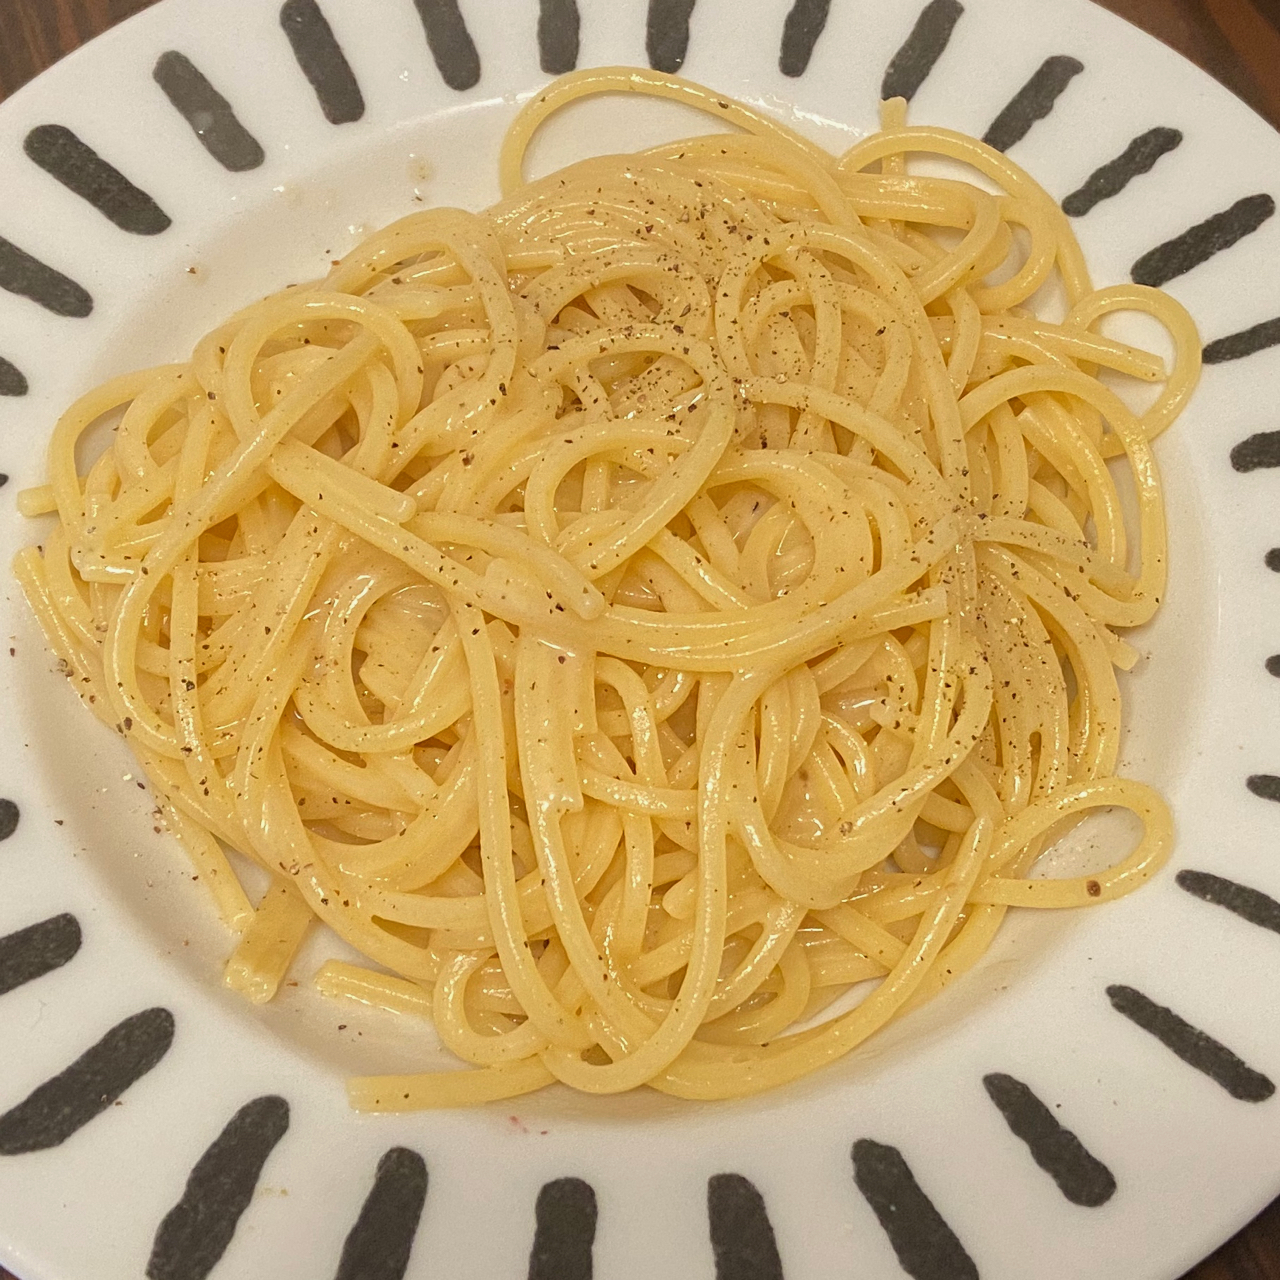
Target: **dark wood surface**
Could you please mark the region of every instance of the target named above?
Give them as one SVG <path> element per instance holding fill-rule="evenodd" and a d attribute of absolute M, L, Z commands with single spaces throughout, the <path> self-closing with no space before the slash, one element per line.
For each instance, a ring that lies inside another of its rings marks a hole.
<path fill-rule="evenodd" d="M 1098 0 L 1108 8 L 1152 33 L 1199 64 L 1280 129 L 1280 0 Z M 54 61 L 103 30 L 149 6 L 155 0 L 0 0 L 0 100 L 7 96 Z M 1183 1280 L 1280 1280 L 1280 1202 L 1278 1198 L 1253 1223 L 1193 1270 Z M 1 1268 L 0 1280 L 17 1280 Z"/>

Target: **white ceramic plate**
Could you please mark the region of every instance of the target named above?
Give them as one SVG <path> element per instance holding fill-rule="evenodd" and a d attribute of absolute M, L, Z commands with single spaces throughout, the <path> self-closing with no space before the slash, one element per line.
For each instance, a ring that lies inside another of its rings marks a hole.
<path fill-rule="evenodd" d="M 883 0 L 603 0 L 287 0 L 167 0 L 63 61 L 0 107 L 0 386 L 1 560 L 34 534 L 13 511 L 14 490 L 42 479 L 43 444 L 61 407 L 109 373 L 182 355 L 216 317 L 285 282 L 317 275 L 369 229 L 423 202 L 481 206 L 496 196 L 496 144 L 519 99 L 570 65 L 655 62 L 767 107 L 836 149 L 873 128 L 882 79 L 913 95 L 913 119 L 994 135 L 1057 196 L 1068 201 L 1099 283 L 1162 275 L 1215 346 L 1194 404 L 1158 448 L 1170 491 L 1173 575 L 1165 614 L 1138 643 L 1149 655 L 1129 682 L 1128 767 L 1169 795 L 1180 830 L 1173 868 L 1136 896 L 1094 912 L 1013 921 L 977 973 L 849 1059 L 790 1088 L 741 1103 L 700 1107 L 644 1097 L 591 1101 L 555 1091 L 480 1111 L 388 1117 L 352 1115 L 341 1087 L 346 1073 L 444 1062 L 430 1029 L 320 1001 L 305 981 L 259 1011 L 220 988 L 228 942 L 175 843 L 156 831 L 122 745 L 78 708 L 6 577 L 0 780 L 0 1257 L 25 1280 L 261 1280 L 533 1277 L 616 1280 L 814 1280 L 911 1276 L 919 1280 L 1170 1280 L 1237 1228 L 1280 1189 L 1280 1005 L 1280 864 L 1280 688 L 1264 663 L 1280 642 L 1280 543 L 1274 384 L 1280 372 L 1280 249 L 1280 137 L 1188 63 L 1081 0 Z M 543 167 L 602 146 L 634 146 L 685 125 L 677 112 L 608 103 L 543 140 Z"/>

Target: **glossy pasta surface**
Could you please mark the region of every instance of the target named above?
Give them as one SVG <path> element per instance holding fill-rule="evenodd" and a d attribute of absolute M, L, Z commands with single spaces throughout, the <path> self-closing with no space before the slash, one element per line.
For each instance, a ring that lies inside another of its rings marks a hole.
<path fill-rule="evenodd" d="M 594 1094 L 647 1086 L 685 1098 L 728 1098 L 776 1086 L 836 1059 L 975 964 L 1011 907 L 1070 908 L 1108 901 L 1141 885 L 1168 856 L 1171 821 L 1158 794 L 1115 773 L 1122 710 L 1115 672 L 1136 656 L 1120 634 L 1151 619 L 1165 587 L 1165 520 L 1151 440 L 1175 418 L 1199 376 L 1199 340 L 1181 307 L 1151 288 L 1094 289 L 1065 215 L 1029 175 L 971 137 L 907 124 L 901 99 L 883 105 L 883 129 L 838 158 L 738 103 L 658 73 L 608 68 L 562 77 L 521 110 L 501 153 L 502 203 L 484 213 L 426 210 L 376 232 L 322 280 L 256 302 L 207 335 L 188 362 L 122 376 L 80 399 L 54 429 L 47 486 L 21 495 L 24 511 L 58 519 L 15 570 L 50 641 L 89 707 L 128 739 L 225 922 L 240 934 L 225 979 L 254 1001 L 272 997 L 309 928 L 321 921 L 367 957 L 368 967 L 330 961 L 313 978 L 322 991 L 428 1018 L 467 1070 L 352 1080 L 352 1103 L 370 1110 L 462 1105 L 526 1093 L 557 1080 Z M 699 106 L 732 131 L 582 163 L 527 183 L 523 152 L 545 118 L 585 95 L 656 94 Z M 1143 833 L 1103 874 L 1055 881 L 1031 874 L 1046 844 L 1091 809 L 1131 809 Z M 1171 336 L 1172 364 L 1102 334 L 1103 318 L 1124 310 L 1152 314 Z M 252 905 L 225 849 L 266 867 L 272 886 Z M 108 414 L 119 419 L 104 451 L 79 471 L 76 442 Z M 1131 412 L 1102 371 L 1153 385 L 1146 412 Z M 945 157 L 974 181 L 913 173 L 917 156 Z"/>

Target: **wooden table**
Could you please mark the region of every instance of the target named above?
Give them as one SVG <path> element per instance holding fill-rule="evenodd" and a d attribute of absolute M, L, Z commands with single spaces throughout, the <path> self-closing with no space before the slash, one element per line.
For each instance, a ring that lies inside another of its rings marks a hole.
<path fill-rule="evenodd" d="M 1151 32 L 1205 69 L 1280 128 L 1280 0 L 1098 0 L 1108 8 Z M 0 0 L 0 100 L 66 53 L 112 25 L 149 6 L 154 0 Z M 1280 1197 L 1250 1225 L 1187 1275 L 1183 1280 L 1280 1280 Z M 17 1280 L 1 1267 L 0 1280 Z"/>

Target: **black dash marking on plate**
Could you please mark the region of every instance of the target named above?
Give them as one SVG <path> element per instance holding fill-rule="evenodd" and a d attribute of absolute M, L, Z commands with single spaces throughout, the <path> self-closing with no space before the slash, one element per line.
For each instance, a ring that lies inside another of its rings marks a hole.
<path fill-rule="evenodd" d="M 669 74 L 678 72 L 685 61 L 690 35 L 690 19 L 696 0 L 649 0 L 646 28 L 646 50 L 650 66 L 654 69 Z"/>
<path fill-rule="evenodd" d="M 1280 654 L 1268 656 L 1265 662 L 1265 667 L 1270 675 L 1280 678 Z"/>
<path fill-rule="evenodd" d="M 374 1183 L 345 1242 L 335 1280 L 402 1280 L 407 1268 L 428 1188 L 428 1175 L 424 1159 L 416 1152 L 400 1146 L 387 1150 L 378 1163 Z"/>
<path fill-rule="evenodd" d="M 1260 891 L 1225 878 L 1204 871 L 1184 870 L 1177 874 L 1176 883 L 1189 894 L 1208 903 L 1221 906 L 1249 922 L 1280 934 L 1280 903 Z"/>
<path fill-rule="evenodd" d="M 76 955 L 82 943 L 82 932 L 78 921 L 74 915 L 63 913 L 0 938 L 0 995 L 61 967 Z"/>
<path fill-rule="evenodd" d="M 762 1196 L 753 1183 L 741 1175 L 726 1173 L 712 1176 L 708 1181 L 707 1196 L 710 1235 L 715 1263 L 716 1280 L 783 1280 L 783 1272 L 774 1234 Z"/>
<path fill-rule="evenodd" d="M 174 1037 L 174 1017 L 166 1008 L 148 1009 L 120 1022 L 67 1068 L 35 1089 L 26 1099 L 0 1117 L 0 1155 L 29 1153 L 57 1146 L 114 1103 L 117 1098 L 165 1057 Z"/>
<path fill-rule="evenodd" d="M 920 14 L 908 38 L 893 56 L 883 77 L 880 95 L 882 100 L 898 97 L 910 100 L 918 90 L 947 46 L 953 30 L 964 9 L 959 0 L 932 0 Z"/>
<path fill-rule="evenodd" d="M 20 811 L 18 805 L 10 799 L 0 797 L 0 841 L 8 839 L 16 831 L 20 818 Z M 5 483 L 9 479 L 6 474 Z"/>
<path fill-rule="evenodd" d="M 1160 157 L 1176 148 L 1184 138 L 1178 129 L 1158 126 L 1134 138 L 1119 156 L 1095 170 L 1081 187 L 1062 200 L 1063 211 L 1074 218 L 1085 215 L 1099 203 L 1116 195 L 1124 189 L 1133 178 L 1149 172 Z"/>
<path fill-rule="evenodd" d="M 1280 802 L 1280 777 L 1268 774 L 1256 774 L 1249 777 L 1246 781 L 1246 785 L 1249 791 L 1260 798 Z M 1276 549 L 1269 555 L 1275 555 L 1277 563 L 1269 566 L 1276 569 L 1280 569 L 1280 549 Z"/>
<path fill-rule="evenodd" d="M 1071 56 L 1055 55 L 1046 59 L 1001 111 L 983 136 L 983 141 L 995 149 L 1003 152 L 1023 138 L 1035 123 L 1049 115 L 1058 99 L 1073 78 L 1084 70 L 1083 64 Z"/>
<path fill-rule="evenodd" d="M 1269 431 L 1254 434 L 1233 447 L 1230 454 L 1230 461 L 1236 471 L 1244 473 L 1259 469 L 1280 467 L 1280 431 Z"/>
<path fill-rule="evenodd" d="M 796 0 L 785 18 L 779 60 L 779 67 L 782 73 L 790 77 L 799 77 L 806 71 L 815 45 L 827 22 L 831 0 Z"/>
<path fill-rule="evenodd" d="M 156 1233 L 146 1273 L 149 1280 L 204 1280 L 227 1249 L 241 1215 L 253 1197 L 262 1168 L 289 1125 L 289 1104 L 279 1096 L 270 1095 L 256 1098 L 239 1109 L 193 1167 L 180 1201 L 166 1214 Z"/>
<path fill-rule="evenodd" d="M 240 122 L 226 98 L 219 93 L 201 71 L 181 52 L 170 50 L 161 54 L 153 69 L 153 78 L 175 108 L 187 122 L 210 155 L 229 171 L 240 172 L 253 169 L 263 164 L 264 152 L 258 141 Z"/>
<path fill-rule="evenodd" d="M 564 74 L 576 68 L 579 53 L 580 31 L 580 16 L 576 0 L 540 0 L 537 34 L 540 54 L 540 67 L 546 73 L 552 75 Z"/>
<path fill-rule="evenodd" d="M 0 238 L 0 287 L 9 292 L 27 297 L 58 315 L 77 318 L 88 316 L 93 308 L 93 300 L 87 291 L 74 281 L 28 254 L 7 240 Z"/>
<path fill-rule="evenodd" d="M 1216 214 L 1142 255 L 1131 268 L 1131 277 L 1135 283 L 1158 287 L 1194 268 L 1256 230 L 1275 213 L 1276 204 L 1270 194 L 1260 193 L 1240 199 L 1227 209 Z"/>
<path fill-rule="evenodd" d="M 472 88 L 481 78 L 481 68 L 479 56 L 456 0 L 414 0 L 435 63 L 444 81 L 450 88 L 460 91 Z"/>
<path fill-rule="evenodd" d="M 1264 557 L 1264 561 L 1267 567 L 1273 571 L 1280 572 L 1280 546 L 1267 551 Z"/>
<path fill-rule="evenodd" d="M 1280 344 L 1280 318 L 1274 318 L 1241 331 L 1210 342 L 1203 348 L 1202 359 L 1205 364 L 1222 363 L 1247 356 L 1261 350 Z"/>
<path fill-rule="evenodd" d="M 1261 1102 L 1274 1095 L 1275 1086 L 1269 1078 L 1251 1068 L 1222 1044 L 1187 1022 L 1171 1010 L 1156 1003 L 1136 989 L 1122 985 L 1113 985 L 1106 988 L 1108 997 L 1116 1010 L 1156 1038 L 1186 1063 L 1207 1075 L 1234 1097 L 1242 1101 Z"/>
<path fill-rule="evenodd" d="M 8 474 L 0 473 L 0 488 L 7 484 L 9 480 Z"/>
<path fill-rule="evenodd" d="M 591 1280 L 593 1273 L 592 1253 L 597 1219 L 596 1197 L 592 1186 L 579 1178 L 567 1177 L 544 1184 L 539 1193 L 536 1204 L 536 1231 L 529 1261 L 528 1280 Z"/>
<path fill-rule="evenodd" d="M 18 368 L 5 358 L 0 357 L 0 396 L 22 396 L 27 394 L 29 387 L 26 377 Z"/>
<path fill-rule="evenodd" d="M 1035 1162 L 1052 1177 L 1066 1199 L 1075 1204 L 1087 1207 L 1097 1207 L 1106 1203 L 1116 1191 L 1116 1182 L 1110 1170 L 1087 1150 L 1074 1133 L 1064 1128 L 1051 1111 L 1024 1082 L 1003 1073 L 992 1073 L 983 1077 L 983 1086 L 1016 1137 L 1026 1143 Z"/>
<path fill-rule="evenodd" d="M 165 231 L 171 224 L 171 220 L 149 194 L 136 186 L 67 127 L 55 124 L 43 124 L 30 129 L 24 141 L 24 151 L 33 162 L 90 204 L 122 230 L 139 235 L 154 235 Z"/>
<path fill-rule="evenodd" d="M 364 115 L 365 105 L 359 86 L 330 25 L 315 0 L 285 0 L 280 11 L 280 20 L 301 69 L 313 88 L 326 119 L 335 125 L 357 121 Z"/>
<path fill-rule="evenodd" d="M 897 1148 L 862 1138 L 853 1145 L 852 1156 L 856 1184 L 874 1211 L 892 1246 L 904 1271 L 916 1280 L 978 1280 L 978 1269 L 956 1236 L 918 1184 L 910 1168 Z"/>

